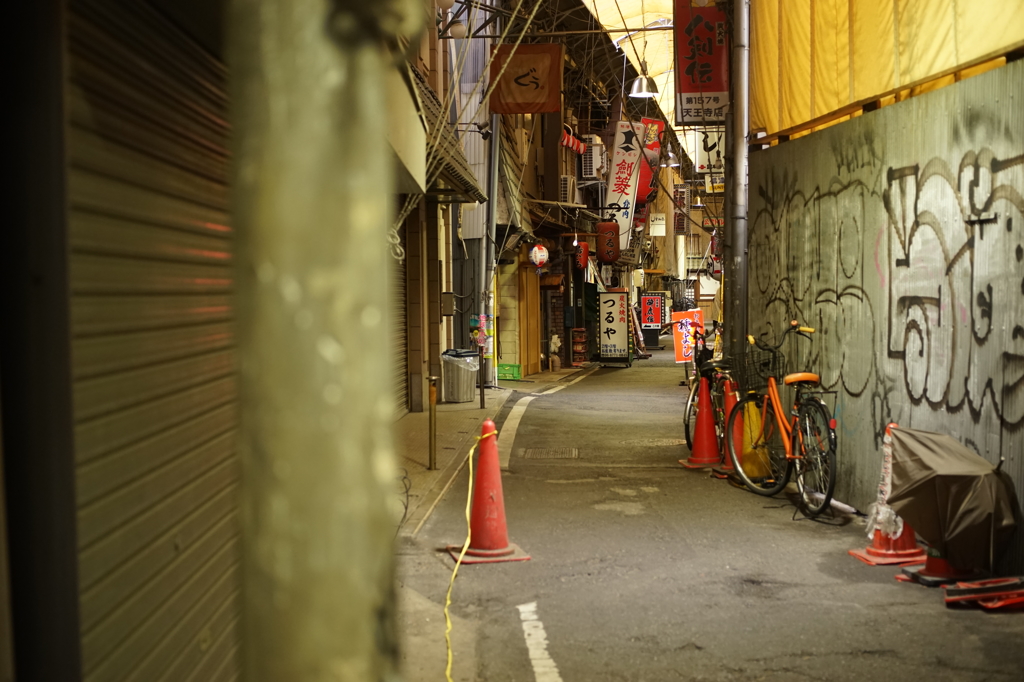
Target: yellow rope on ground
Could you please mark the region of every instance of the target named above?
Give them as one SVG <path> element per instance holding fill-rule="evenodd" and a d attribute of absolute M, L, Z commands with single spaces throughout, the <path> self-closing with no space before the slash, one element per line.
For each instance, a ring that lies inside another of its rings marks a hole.
<path fill-rule="evenodd" d="M 449 611 L 451 603 L 451 594 L 459 568 L 471 542 L 471 511 L 473 483 L 473 456 L 480 442 L 486 438 L 497 435 L 497 430 L 475 437 L 477 442 L 473 445 L 468 455 L 469 477 L 466 511 L 467 534 L 453 571 L 447 593 L 444 613 L 446 626 L 445 631 L 445 637 L 447 653 L 447 661 L 445 673 L 447 682 L 453 682 L 451 675 L 452 663 L 452 651 L 450 635 L 452 627 Z"/>

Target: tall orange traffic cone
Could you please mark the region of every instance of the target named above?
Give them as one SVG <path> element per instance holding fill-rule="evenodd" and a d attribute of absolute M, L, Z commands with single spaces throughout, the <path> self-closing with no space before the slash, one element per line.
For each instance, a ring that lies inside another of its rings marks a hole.
<path fill-rule="evenodd" d="M 716 435 L 707 378 L 701 377 L 698 392 L 698 413 L 694 431 L 693 448 L 688 459 L 680 462 L 685 468 L 703 468 L 712 467 L 720 463 L 721 457 Z"/>
<path fill-rule="evenodd" d="M 724 423 L 727 427 L 731 415 L 738 402 L 737 395 L 738 386 L 731 380 L 725 380 L 723 383 L 723 389 L 725 393 L 724 408 L 725 416 Z M 743 433 L 743 425 L 742 416 L 739 416 L 734 423 L 733 432 L 730 439 L 742 453 Z M 730 455 L 723 439 L 722 448 L 722 464 L 717 470 L 724 472 L 731 472 L 735 470 Z"/>
<path fill-rule="evenodd" d="M 530 560 L 530 556 L 525 554 L 519 547 L 508 540 L 496 436 L 496 426 L 492 420 L 487 419 L 483 422 L 479 444 L 478 464 L 475 478 L 470 523 L 470 544 L 462 560 L 463 564 L 489 563 Z M 446 549 L 457 560 L 462 551 L 462 546 L 449 545 Z"/>

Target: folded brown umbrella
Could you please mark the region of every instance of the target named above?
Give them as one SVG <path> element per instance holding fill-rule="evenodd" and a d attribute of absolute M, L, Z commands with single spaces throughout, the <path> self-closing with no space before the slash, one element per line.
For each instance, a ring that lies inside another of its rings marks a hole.
<path fill-rule="evenodd" d="M 991 464 L 948 435 L 897 427 L 891 431 L 893 451 L 891 491 L 886 502 L 931 546 L 957 569 L 990 569 L 1016 527 L 1015 512 L 1018 503 L 1011 482 Z"/>

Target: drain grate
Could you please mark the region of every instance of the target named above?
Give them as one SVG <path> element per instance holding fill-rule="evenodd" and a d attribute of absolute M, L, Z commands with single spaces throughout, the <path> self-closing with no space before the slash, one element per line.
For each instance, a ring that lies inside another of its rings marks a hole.
<path fill-rule="evenodd" d="M 516 453 L 518 457 L 529 459 L 579 459 L 579 452 L 577 448 L 552 448 L 548 449 L 532 448 L 519 448 Z"/>
<path fill-rule="evenodd" d="M 628 446 L 666 447 L 685 445 L 685 439 L 661 438 L 649 438 L 647 439 L 634 439 L 621 441 L 622 444 Z"/>

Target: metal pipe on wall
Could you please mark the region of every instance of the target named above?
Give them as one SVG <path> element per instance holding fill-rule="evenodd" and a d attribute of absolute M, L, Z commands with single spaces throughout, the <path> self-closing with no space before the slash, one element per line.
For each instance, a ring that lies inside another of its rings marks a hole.
<path fill-rule="evenodd" d="M 748 236 L 748 152 L 747 136 L 749 128 L 749 66 L 750 0 L 734 0 L 733 11 L 732 52 L 731 56 L 732 118 L 727 137 L 730 143 L 731 181 L 729 188 L 729 213 L 731 220 L 726 223 L 728 232 L 725 244 L 725 320 L 726 352 L 735 358 L 744 353 L 746 348 L 748 280 L 747 266 Z"/>
<path fill-rule="evenodd" d="M 498 179 L 500 156 L 501 122 L 500 115 L 492 113 L 490 122 L 491 136 L 489 156 L 488 194 L 485 236 L 481 240 L 480 253 L 481 257 L 480 272 L 481 299 L 480 304 L 481 314 L 494 325 L 495 335 L 498 331 L 493 321 L 493 310 L 494 306 L 493 287 L 496 251 L 495 247 L 497 212 Z M 482 382 L 493 385 L 496 381 L 495 371 L 497 357 L 497 337 L 492 340 L 491 359 L 481 358 Z"/>
<path fill-rule="evenodd" d="M 394 185 L 386 132 L 385 76 L 396 58 L 383 47 L 403 35 L 414 41 L 423 13 L 418 0 L 365 3 L 337 0 L 232 0 L 229 9 L 229 58 L 234 135 L 233 212 L 238 242 L 236 267 L 241 410 L 238 442 L 242 467 L 242 665 L 246 682 L 293 680 L 384 680 L 397 676 L 392 544 L 398 519 L 394 509 L 396 470 L 390 437 L 392 418 L 389 345 L 387 230 L 391 220 Z"/>

